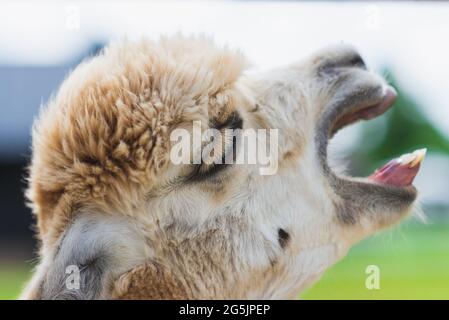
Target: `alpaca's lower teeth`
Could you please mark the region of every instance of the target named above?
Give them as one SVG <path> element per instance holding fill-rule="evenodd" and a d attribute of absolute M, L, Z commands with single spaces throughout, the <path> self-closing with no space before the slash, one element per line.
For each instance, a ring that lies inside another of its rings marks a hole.
<path fill-rule="evenodd" d="M 421 163 L 424 158 L 426 153 L 426 149 L 420 149 L 411 153 L 402 155 L 398 158 L 392 160 L 382 167 L 378 169 L 370 176 L 368 178 L 376 182 L 400 187 L 408 186 L 412 184 L 414 179 L 418 172 Z"/>
<path fill-rule="evenodd" d="M 403 165 L 407 165 L 411 168 L 415 166 L 421 162 L 424 159 L 427 149 L 425 148 L 421 149 L 419 149 L 411 153 L 405 154 L 396 159 L 397 162 Z"/>

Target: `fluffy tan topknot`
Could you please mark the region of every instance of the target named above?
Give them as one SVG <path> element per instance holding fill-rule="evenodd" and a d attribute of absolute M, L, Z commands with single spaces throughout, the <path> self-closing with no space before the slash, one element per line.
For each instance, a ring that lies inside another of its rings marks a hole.
<path fill-rule="evenodd" d="M 168 164 L 169 135 L 171 130 L 186 121 L 208 119 L 219 116 L 235 99 L 234 83 L 242 72 L 245 62 L 241 55 L 230 50 L 218 48 L 210 40 L 202 38 L 186 38 L 180 36 L 172 38 L 163 38 L 157 43 L 146 40 L 137 43 L 123 42 L 108 47 L 99 55 L 79 65 L 67 78 L 56 95 L 43 110 L 33 129 L 33 155 L 30 169 L 27 195 L 38 222 L 38 232 L 44 246 L 53 242 L 76 212 L 89 207 L 111 213 L 131 214 L 144 199 L 143 195 L 163 177 L 163 173 Z"/>

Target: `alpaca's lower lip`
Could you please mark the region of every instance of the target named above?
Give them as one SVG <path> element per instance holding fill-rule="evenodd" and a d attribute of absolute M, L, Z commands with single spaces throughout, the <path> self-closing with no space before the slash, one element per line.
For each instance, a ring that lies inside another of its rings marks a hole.
<path fill-rule="evenodd" d="M 392 160 L 382 167 L 376 170 L 368 179 L 374 182 L 398 187 L 404 187 L 411 186 L 419 170 L 421 162 L 423 161 L 426 151 L 426 149 L 420 149 L 411 153 L 403 155 L 400 157 Z"/>

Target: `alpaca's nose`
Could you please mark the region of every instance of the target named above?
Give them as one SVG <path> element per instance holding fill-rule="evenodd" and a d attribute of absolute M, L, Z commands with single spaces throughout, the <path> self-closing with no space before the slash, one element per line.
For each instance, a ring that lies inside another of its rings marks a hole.
<path fill-rule="evenodd" d="M 358 52 L 354 47 L 347 45 L 334 45 L 336 46 L 331 46 L 324 49 L 318 53 L 318 57 L 319 63 L 320 68 L 334 68 L 355 67 L 367 70 L 366 64 Z"/>

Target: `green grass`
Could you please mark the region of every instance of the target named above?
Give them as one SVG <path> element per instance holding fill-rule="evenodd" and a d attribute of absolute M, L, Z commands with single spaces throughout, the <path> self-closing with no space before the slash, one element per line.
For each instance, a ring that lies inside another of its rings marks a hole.
<path fill-rule="evenodd" d="M 14 264 L 16 265 L 9 264 L 7 265 L 0 265 L 0 300 L 12 299 L 16 299 L 20 293 L 23 287 L 26 282 L 30 277 L 30 269 L 26 265 Z"/>
<path fill-rule="evenodd" d="M 449 224 L 418 225 L 410 221 L 396 230 L 391 230 L 370 238 L 364 241 L 352 249 L 348 255 L 339 263 L 327 271 L 321 280 L 301 296 L 304 299 L 449 299 Z M 378 265 L 380 272 L 380 289 L 367 290 L 365 283 L 367 276 L 365 270 L 368 265 Z"/>
<path fill-rule="evenodd" d="M 401 225 L 398 229 L 387 231 L 366 240 L 353 248 L 346 258 L 326 272 L 322 279 L 300 297 L 304 299 L 449 299 L 449 223 L 439 223 L 424 225 L 411 221 Z M 15 299 L 26 281 L 30 276 L 29 267 L 20 265 L 6 265 L 0 266 L 0 299 Z M 380 270 L 380 290 L 368 290 L 365 286 L 366 277 L 365 270 L 368 265 L 377 265 Z"/>

